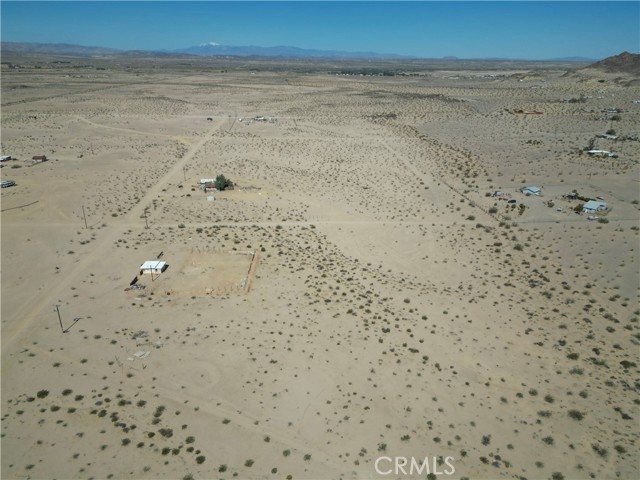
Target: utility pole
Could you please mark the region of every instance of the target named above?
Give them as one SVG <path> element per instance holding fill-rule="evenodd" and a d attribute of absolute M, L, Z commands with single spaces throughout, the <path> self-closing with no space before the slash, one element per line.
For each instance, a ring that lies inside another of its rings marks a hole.
<path fill-rule="evenodd" d="M 86 217 L 85 210 L 84 206 L 82 206 L 83 216 L 85 225 L 85 229 L 88 229 Z"/>
<path fill-rule="evenodd" d="M 147 229 L 149 228 L 148 225 L 147 217 L 148 207 L 144 209 L 144 213 L 145 223 L 146 226 L 144 227 Z"/>
<path fill-rule="evenodd" d="M 186 167 L 183 167 L 184 181 L 186 181 Z"/>
<path fill-rule="evenodd" d="M 65 333 L 64 330 L 62 323 L 61 316 L 59 310 L 59 305 L 55 304 L 57 305 L 54 305 L 55 308 L 58 316 L 61 329 L 62 332 Z"/>

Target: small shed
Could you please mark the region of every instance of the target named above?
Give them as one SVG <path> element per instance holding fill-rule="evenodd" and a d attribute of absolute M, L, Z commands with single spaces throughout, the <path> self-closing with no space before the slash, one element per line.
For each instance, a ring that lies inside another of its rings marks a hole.
<path fill-rule="evenodd" d="M 159 274 L 165 271 L 168 266 L 166 262 L 157 260 L 150 261 L 145 261 L 140 267 L 140 273 L 143 274 L 149 273 L 154 274 Z"/>
<path fill-rule="evenodd" d="M 590 200 L 584 204 L 582 209 L 583 213 L 593 214 L 594 213 L 605 210 L 608 208 L 606 203 L 594 200 Z"/>
<path fill-rule="evenodd" d="M 34 161 L 40 161 L 42 162 L 47 161 L 47 157 L 44 155 L 35 155 L 37 156 L 33 156 L 32 159 Z"/>
<path fill-rule="evenodd" d="M 537 186 L 529 186 L 521 188 L 521 192 L 527 195 L 540 195 L 541 193 L 541 188 Z"/>

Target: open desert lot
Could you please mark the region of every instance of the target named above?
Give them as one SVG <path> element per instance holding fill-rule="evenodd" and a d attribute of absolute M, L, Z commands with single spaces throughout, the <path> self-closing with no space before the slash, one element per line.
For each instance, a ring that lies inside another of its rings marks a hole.
<path fill-rule="evenodd" d="M 626 479 L 638 476 L 640 453 L 640 242 L 640 81 L 636 77 L 557 63 L 416 62 L 383 64 L 132 57 L 61 57 L 17 54 L 2 56 L 1 127 L 2 180 L 16 183 L 1 191 L 2 478 L 171 478 L 316 479 L 409 478 Z M 204 191 L 199 182 L 222 175 L 234 182 L 234 189 Z M 577 213 L 589 199 L 607 203 L 604 211 Z M 163 272 L 140 273 L 144 261 L 167 262 Z M 407 458 L 406 474 L 394 470 L 397 456 Z M 411 459 L 425 461 L 410 471 Z"/>

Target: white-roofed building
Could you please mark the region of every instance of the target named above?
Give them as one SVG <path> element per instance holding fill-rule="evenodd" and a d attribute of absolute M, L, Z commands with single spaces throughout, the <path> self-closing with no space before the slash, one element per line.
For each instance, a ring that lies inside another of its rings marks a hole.
<path fill-rule="evenodd" d="M 607 150 L 599 150 L 595 149 L 597 150 L 589 150 L 587 153 L 592 156 L 605 157 L 610 157 L 614 158 L 618 155 L 614 153 Z"/>
<path fill-rule="evenodd" d="M 606 203 L 594 200 L 590 200 L 584 204 L 582 209 L 583 213 L 587 213 L 591 214 L 596 213 L 600 211 L 606 210 L 608 208 Z"/>
<path fill-rule="evenodd" d="M 150 273 L 160 274 L 165 271 L 168 266 L 166 262 L 157 260 L 150 261 L 145 261 L 140 267 L 141 274 Z"/>

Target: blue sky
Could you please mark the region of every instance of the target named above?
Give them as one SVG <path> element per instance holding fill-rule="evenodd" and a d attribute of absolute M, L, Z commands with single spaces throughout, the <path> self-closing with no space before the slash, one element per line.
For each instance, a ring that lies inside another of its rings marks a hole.
<path fill-rule="evenodd" d="M 226 2 L 198 1 L 194 2 L 150 1 L 38 2 L 1 0 L 2 41 L 76 44 L 124 49 L 177 49 L 208 42 L 239 46 L 293 46 L 326 50 L 363 51 L 400 54 L 431 58 L 450 56 L 465 58 L 501 57 L 506 58 L 539 59 L 576 56 L 599 59 L 625 51 L 640 53 L 640 2 L 586 1 L 545 2 L 541 1 L 517 2 L 450 1 L 444 2 L 375 2 L 367 1 L 345 2 Z"/>

